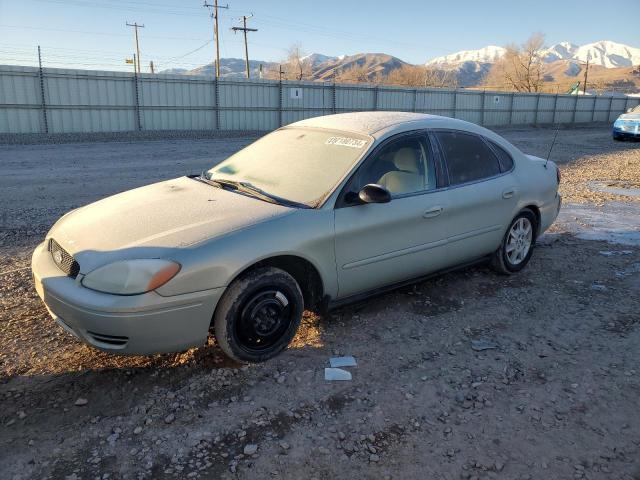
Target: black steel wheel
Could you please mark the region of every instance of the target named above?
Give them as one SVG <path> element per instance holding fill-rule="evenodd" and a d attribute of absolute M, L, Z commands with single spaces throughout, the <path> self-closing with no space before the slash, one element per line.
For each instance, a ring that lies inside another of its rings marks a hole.
<path fill-rule="evenodd" d="M 275 356 L 285 349 L 295 334 L 300 323 L 304 308 L 302 294 L 296 281 L 285 271 L 272 267 L 255 269 L 235 280 L 227 289 L 220 301 L 214 315 L 214 331 L 216 339 L 222 349 L 228 356 L 241 363 L 255 363 L 264 361 Z"/>

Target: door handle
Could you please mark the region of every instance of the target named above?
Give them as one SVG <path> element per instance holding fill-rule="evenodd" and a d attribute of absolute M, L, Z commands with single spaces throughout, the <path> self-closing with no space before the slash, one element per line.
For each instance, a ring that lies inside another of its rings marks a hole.
<path fill-rule="evenodd" d="M 443 207 L 439 206 L 430 209 L 424 212 L 423 217 L 424 218 L 431 218 L 435 217 L 439 215 L 444 211 Z"/>
<path fill-rule="evenodd" d="M 504 199 L 508 199 L 512 197 L 515 193 L 515 189 L 509 189 L 502 192 L 502 198 Z"/>

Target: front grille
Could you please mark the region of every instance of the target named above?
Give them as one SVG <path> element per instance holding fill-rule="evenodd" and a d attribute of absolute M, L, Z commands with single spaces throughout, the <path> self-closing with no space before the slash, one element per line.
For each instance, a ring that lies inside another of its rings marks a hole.
<path fill-rule="evenodd" d="M 54 263 L 67 275 L 72 278 L 76 278 L 80 269 L 78 262 L 65 250 L 53 239 L 50 239 L 48 249 L 51 253 Z"/>

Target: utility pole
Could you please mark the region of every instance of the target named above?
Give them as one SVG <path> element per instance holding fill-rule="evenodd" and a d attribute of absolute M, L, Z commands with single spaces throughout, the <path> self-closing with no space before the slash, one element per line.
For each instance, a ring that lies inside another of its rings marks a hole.
<path fill-rule="evenodd" d="M 137 56 L 136 55 L 137 61 L 136 67 L 138 73 L 141 73 L 140 64 L 140 53 L 139 44 L 138 29 L 140 28 L 144 28 L 144 24 L 140 25 L 135 22 L 132 24 L 128 22 L 126 22 L 126 26 L 134 27 L 135 35 L 135 40 Z"/>
<path fill-rule="evenodd" d="M 247 32 L 256 32 L 259 30 L 252 28 L 247 28 L 247 19 L 253 17 L 253 13 L 249 16 L 242 16 L 243 23 L 243 27 L 232 27 L 233 32 L 243 31 L 244 37 L 245 51 L 246 71 L 246 75 L 249 80 L 250 76 L 249 60 L 247 38 Z"/>
<path fill-rule="evenodd" d="M 214 29 L 214 36 L 216 52 L 215 62 L 215 76 L 217 79 L 220 75 L 220 71 L 219 66 L 220 62 L 219 49 L 219 40 L 218 17 L 218 8 L 227 9 L 230 7 L 228 5 L 224 6 L 218 6 L 218 0 L 214 0 L 214 4 L 210 4 L 205 0 L 203 6 L 207 8 L 211 8 L 213 9 L 210 15 L 214 21 L 213 25 Z"/>
<path fill-rule="evenodd" d="M 583 94 L 586 95 L 587 86 L 587 82 L 589 65 L 590 56 L 587 57 L 585 72 L 584 77 Z"/>

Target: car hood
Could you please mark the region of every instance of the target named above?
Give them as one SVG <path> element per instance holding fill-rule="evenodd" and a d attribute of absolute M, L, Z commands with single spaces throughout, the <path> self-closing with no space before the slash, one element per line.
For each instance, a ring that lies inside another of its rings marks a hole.
<path fill-rule="evenodd" d="M 237 193 L 215 187 L 188 177 L 181 177 L 128 191 L 109 197 L 73 211 L 62 217 L 49 232 L 48 237 L 52 238 L 79 261 L 83 273 L 97 264 L 105 263 L 94 258 L 98 252 L 110 259 L 156 257 L 164 250 L 189 246 L 295 211 L 291 208 L 269 203 Z"/>
<path fill-rule="evenodd" d="M 640 113 L 626 113 L 628 114 L 623 114 L 618 117 L 618 120 L 625 120 L 630 121 L 628 120 L 635 121 L 639 121 L 640 123 Z"/>

